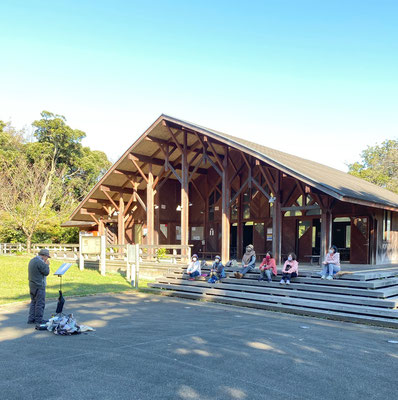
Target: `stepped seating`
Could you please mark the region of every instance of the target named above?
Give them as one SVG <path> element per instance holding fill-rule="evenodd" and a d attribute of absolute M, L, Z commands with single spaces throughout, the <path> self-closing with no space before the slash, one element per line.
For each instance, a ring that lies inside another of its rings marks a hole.
<path fill-rule="evenodd" d="M 234 305 L 300 314 L 361 323 L 398 328 L 398 275 L 394 272 L 378 272 L 350 273 L 333 280 L 321 280 L 319 275 L 309 271 L 300 272 L 299 277 L 292 280 L 291 285 L 279 285 L 280 276 L 274 277 L 272 282 L 258 281 L 259 275 L 258 269 L 249 273 L 242 279 L 238 279 L 233 276 L 234 269 L 226 269 L 227 277 L 217 284 L 209 284 L 206 277 L 202 276 L 193 281 L 189 280 L 182 267 L 175 270 L 154 282 L 147 285 L 165 295 L 230 304 Z M 209 273 L 208 268 L 202 268 L 202 274 Z"/>

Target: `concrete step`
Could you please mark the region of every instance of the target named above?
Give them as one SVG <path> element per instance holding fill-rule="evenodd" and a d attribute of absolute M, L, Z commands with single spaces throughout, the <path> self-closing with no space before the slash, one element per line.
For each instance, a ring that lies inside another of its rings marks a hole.
<path fill-rule="evenodd" d="M 196 300 L 200 300 L 251 308 L 262 309 L 280 312 L 285 312 L 295 314 L 336 320 L 380 326 L 398 329 L 398 321 L 395 319 L 379 317 L 375 317 L 335 311 L 321 310 L 309 307 L 303 307 L 279 304 L 269 303 L 263 301 L 247 300 L 229 297 L 208 295 L 204 296 L 200 293 L 182 292 L 160 289 L 153 289 L 158 290 L 159 294 L 170 296 L 186 298 Z"/>
<path fill-rule="evenodd" d="M 329 301 L 337 303 L 362 305 L 369 306 L 393 309 L 397 308 L 398 304 L 398 298 L 394 299 L 382 299 L 340 294 L 335 294 L 292 289 L 288 286 L 270 287 L 268 283 L 262 282 L 258 285 L 250 285 L 227 283 L 221 283 L 211 284 L 204 281 L 183 281 L 171 278 L 159 278 L 156 283 L 167 284 L 193 286 L 228 290 L 232 290 L 263 294 L 308 299 L 314 300 Z"/>
<path fill-rule="evenodd" d="M 355 304 L 336 303 L 332 301 L 325 301 L 313 300 L 283 296 L 267 295 L 256 293 L 251 293 L 244 291 L 228 290 L 216 288 L 197 287 L 181 284 L 169 284 L 156 283 L 147 285 L 153 288 L 171 290 L 181 292 L 186 292 L 199 293 L 203 295 L 221 296 L 226 297 L 237 298 L 245 300 L 250 300 L 261 301 L 275 304 L 304 307 L 325 310 L 350 313 L 358 315 L 366 315 L 376 317 L 390 318 L 398 320 L 398 310 L 386 309 L 378 307 L 354 305 Z"/>

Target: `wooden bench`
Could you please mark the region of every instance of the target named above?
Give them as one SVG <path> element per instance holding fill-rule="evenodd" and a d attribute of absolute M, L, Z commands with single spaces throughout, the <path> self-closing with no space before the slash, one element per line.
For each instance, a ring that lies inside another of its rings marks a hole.
<path fill-rule="evenodd" d="M 317 263 L 316 265 L 320 265 L 320 257 L 322 256 L 318 255 L 306 255 L 303 257 L 311 259 L 310 260 L 310 264 L 313 265 L 314 260 L 318 262 Z"/>

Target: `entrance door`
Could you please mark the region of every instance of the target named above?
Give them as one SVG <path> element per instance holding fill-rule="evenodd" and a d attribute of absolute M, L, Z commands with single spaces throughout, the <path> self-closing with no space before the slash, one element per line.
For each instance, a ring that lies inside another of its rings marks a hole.
<path fill-rule="evenodd" d="M 351 219 L 348 217 L 338 217 L 333 220 L 332 231 L 332 244 L 338 247 L 340 255 L 340 260 L 348 262 L 350 261 L 351 234 Z"/>
<path fill-rule="evenodd" d="M 298 242 L 296 248 L 298 261 L 303 262 L 308 262 L 312 253 L 312 220 L 297 220 L 297 240 Z"/>
<path fill-rule="evenodd" d="M 246 222 L 243 226 L 243 251 L 245 251 L 246 246 L 250 244 L 253 244 L 253 222 Z"/>
<path fill-rule="evenodd" d="M 352 217 L 351 220 L 351 245 L 350 264 L 369 264 L 369 217 Z"/>
<path fill-rule="evenodd" d="M 311 220 L 297 220 L 297 242 L 296 249 L 298 261 L 308 263 L 311 259 L 311 255 L 320 255 L 320 235 L 321 225 L 319 217 Z"/>

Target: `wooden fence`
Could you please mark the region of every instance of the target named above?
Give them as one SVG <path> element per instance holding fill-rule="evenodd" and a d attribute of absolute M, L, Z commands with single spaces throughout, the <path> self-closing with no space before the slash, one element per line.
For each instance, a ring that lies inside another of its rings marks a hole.
<path fill-rule="evenodd" d="M 45 248 L 49 249 L 51 257 L 56 259 L 73 260 L 78 260 L 79 254 L 79 244 L 56 244 L 41 243 L 37 244 L 31 244 L 31 255 L 37 254 L 40 250 Z M 9 255 L 19 253 L 27 253 L 27 247 L 25 243 L 0 243 L 0 254 Z"/>

